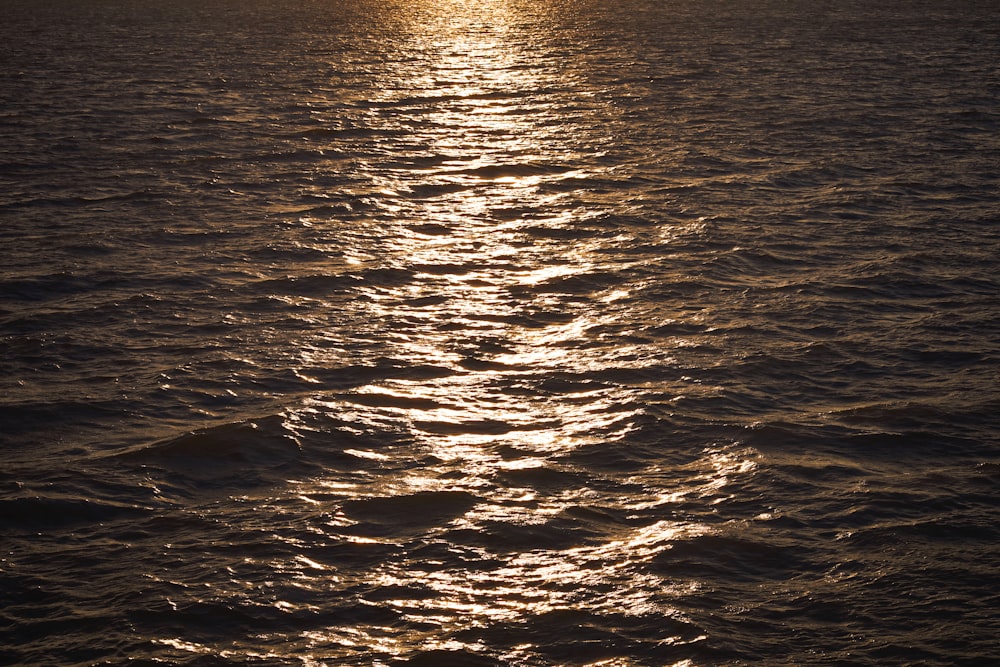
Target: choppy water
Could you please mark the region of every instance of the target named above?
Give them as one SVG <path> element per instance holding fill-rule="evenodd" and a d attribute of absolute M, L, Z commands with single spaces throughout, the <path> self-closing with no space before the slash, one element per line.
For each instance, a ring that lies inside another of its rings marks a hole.
<path fill-rule="evenodd" d="M 1000 629 L 998 346 L 1000 339 L 1000 15 L 994 3 L 511 0 L 231 2 L 7 2 L 0 28 L 0 662 L 12 664 L 366 665 L 997 664 Z"/>

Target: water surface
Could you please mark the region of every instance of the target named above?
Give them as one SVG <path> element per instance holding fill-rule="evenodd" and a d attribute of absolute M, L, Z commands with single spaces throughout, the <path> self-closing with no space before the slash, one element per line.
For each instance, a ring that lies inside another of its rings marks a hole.
<path fill-rule="evenodd" d="M 0 661 L 11 664 L 512 665 L 976 665 L 997 662 L 998 557 L 1000 208 L 1000 14 L 987 3 L 512 0 L 109 2 L 6 2 L 0 37 L 0 534 Z"/>

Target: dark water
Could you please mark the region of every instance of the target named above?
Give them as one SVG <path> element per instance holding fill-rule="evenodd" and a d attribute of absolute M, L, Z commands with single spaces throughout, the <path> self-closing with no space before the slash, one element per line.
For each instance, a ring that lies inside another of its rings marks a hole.
<path fill-rule="evenodd" d="M 1000 72 L 1000 8 L 989 2 L 859 2 L 480 0 L 165 2 L 1 2 L 0 9 L 0 663 L 40 665 L 979 665 L 1000 664 L 1000 454 Z"/>

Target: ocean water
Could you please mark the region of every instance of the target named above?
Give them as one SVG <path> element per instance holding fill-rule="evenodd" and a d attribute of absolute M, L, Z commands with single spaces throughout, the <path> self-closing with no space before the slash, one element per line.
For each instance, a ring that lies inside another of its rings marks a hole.
<path fill-rule="evenodd" d="M 1000 9 L 994 2 L 705 0 L 220 0 L 3 0 L 0 48 L 0 663 L 14 665 L 651 665 L 1000 665 L 1000 353 Z"/>

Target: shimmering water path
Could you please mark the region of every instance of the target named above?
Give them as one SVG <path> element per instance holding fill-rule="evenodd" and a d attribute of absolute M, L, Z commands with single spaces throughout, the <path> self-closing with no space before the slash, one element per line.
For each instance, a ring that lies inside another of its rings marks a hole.
<path fill-rule="evenodd" d="M 8 2 L 0 31 L 0 664 L 36 665 L 988 665 L 1000 662 L 998 342 L 1000 338 L 1000 12 L 987 3 L 619 2 L 516 0 L 229 2 Z"/>

